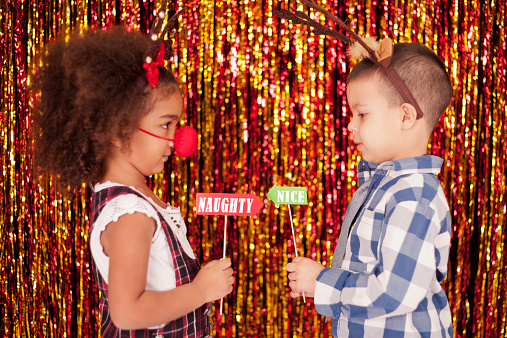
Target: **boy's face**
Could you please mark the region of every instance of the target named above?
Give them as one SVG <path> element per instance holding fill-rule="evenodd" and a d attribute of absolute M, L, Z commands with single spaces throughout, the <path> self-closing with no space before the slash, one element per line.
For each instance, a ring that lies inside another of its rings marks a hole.
<path fill-rule="evenodd" d="M 347 97 L 349 105 L 353 115 L 348 127 L 349 131 L 353 133 L 352 138 L 362 156 L 366 161 L 378 164 L 384 162 L 403 158 L 402 153 L 403 138 L 401 134 L 402 111 L 400 107 L 389 107 L 387 99 L 381 95 L 376 77 L 355 80 L 347 85 Z"/>

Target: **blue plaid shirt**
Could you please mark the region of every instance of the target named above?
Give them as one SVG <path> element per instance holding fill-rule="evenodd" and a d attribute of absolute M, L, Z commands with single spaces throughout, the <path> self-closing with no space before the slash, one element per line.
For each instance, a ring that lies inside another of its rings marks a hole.
<path fill-rule="evenodd" d="M 439 173 L 443 160 L 430 155 L 387 162 L 377 165 L 362 161 L 358 164 L 359 184 L 369 184 L 367 197 L 358 214 L 349 236 L 344 259 L 340 268 L 326 268 L 319 274 L 315 286 L 314 302 L 317 312 L 333 319 L 333 336 L 338 337 L 452 337 L 452 319 L 446 295 L 440 284 L 446 276 L 451 233 L 450 215 L 447 201 L 435 174 Z"/>

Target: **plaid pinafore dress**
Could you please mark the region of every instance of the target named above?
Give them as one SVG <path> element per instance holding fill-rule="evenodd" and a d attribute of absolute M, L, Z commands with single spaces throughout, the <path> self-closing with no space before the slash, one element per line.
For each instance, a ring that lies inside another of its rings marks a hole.
<path fill-rule="evenodd" d="M 157 329 L 125 330 L 121 330 L 116 327 L 111 320 L 109 313 L 107 290 L 107 285 L 100 274 L 93 260 L 92 264 L 95 276 L 101 295 L 101 301 L 100 305 L 101 315 L 101 336 L 105 338 L 127 338 L 139 337 L 139 338 L 186 337 L 193 338 L 210 336 L 211 325 L 209 323 L 209 314 L 210 304 L 208 303 L 171 322 L 167 323 L 164 327 Z M 166 238 L 171 250 L 173 263 L 175 269 L 176 285 L 177 287 L 192 281 L 200 269 L 199 263 L 197 259 L 192 259 L 186 254 L 164 218 L 156 208 L 154 207 L 160 219 Z M 125 186 L 115 186 L 100 190 L 93 195 L 92 200 L 92 204 L 90 233 L 101 211 L 107 202 L 118 196 L 126 194 L 133 194 L 141 198 L 146 200 L 146 198 L 135 190 Z"/>

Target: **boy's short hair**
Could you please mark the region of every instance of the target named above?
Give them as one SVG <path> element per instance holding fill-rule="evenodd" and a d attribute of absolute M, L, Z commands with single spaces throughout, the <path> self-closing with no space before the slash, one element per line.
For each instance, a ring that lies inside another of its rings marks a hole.
<path fill-rule="evenodd" d="M 418 43 L 399 43 L 394 45 L 394 50 L 390 64 L 402 79 L 419 105 L 431 130 L 434 128 L 450 103 L 452 92 L 452 86 L 443 61 L 429 48 Z M 370 59 L 366 58 L 358 63 L 352 70 L 348 78 L 348 84 L 349 82 L 367 77 L 377 76 L 379 80 L 381 91 L 387 99 L 390 107 L 399 106 L 405 102 L 392 83 L 385 75 L 380 68 L 373 63 Z"/>

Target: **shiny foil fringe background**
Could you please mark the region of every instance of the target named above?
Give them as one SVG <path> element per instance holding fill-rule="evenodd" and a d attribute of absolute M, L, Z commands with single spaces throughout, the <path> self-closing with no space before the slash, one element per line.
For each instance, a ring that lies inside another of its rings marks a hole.
<path fill-rule="evenodd" d="M 200 147 L 190 160 L 171 159 L 164 174 L 149 178 L 149 183 L 164 200 L 181 207 L 196 254 L 205 262 L 221 257 L 223 217 L 195 216 L 195 192 L 254 192 L 266 205 L 255 218 L 229 218 L 227 256 L 232 260 L 237 279 L 234 292 L 226 298 L 222 320 L 214 316 L 217 337 L 330 337 L 330 324 L 314 311 L 313 302 L 289 299 L 285 265 L 294 255 L 287 209 L 270 203 L 265 196 L 273 184 L 308 186 L 309 205 L 293 207 L 299 253 L 329 265 L 345 209 L 356 185 L 355 166 L 360 158 L 350 142 L 346 128 L 349 114 L 344 93 L 349 66 L 341 42 L 312 35 L 306 28 L 296 27 L 273 16 L 274 9 L 302 6 L 291 0 L 195 1 L 172 2 L 173 10 L 185 3 L 191 10 L 182 17 L 175 46 L 177 54 L 171 65 L 179 79 L 185 99 L 185 121 L 200 132 Z M 507 284 L 505 247 L 506 188 L 506 28 L 507 6 L 504 0 L 474 1 L 327 0 L 317 2 L 349 23 L 355 31 L 403 41 L 418 41 L 434 49 L 446 61 L 454 88 L 454 99 L 433 135 L 430 152 L 446 159 L 440 177 L 450 205 L 453 225 L 453 234 L 448 276 L 444 283 L 450 301 L 456 337 L 506 337 Z M 0 134 L 1 163 L 0 200 L 0 302 L 0 336 L 87 337 L 98 336 L 98 295 L 91 271 L 87 237 L 90 192 L 85 184 L 74 200 L 55 191 L 55 180 L 36 182 L 32 167 L 31 99 L 24 91 L 30 80 L 29 71 L 38 50 L 53 37 L 73 30 L 121 23 L 145 32 L 160 1 L 40 0 L 2 0 L 0 8 L 1 107 Z M 311 16 L 325 22 L 324 18 L 312 12 Z"/>

